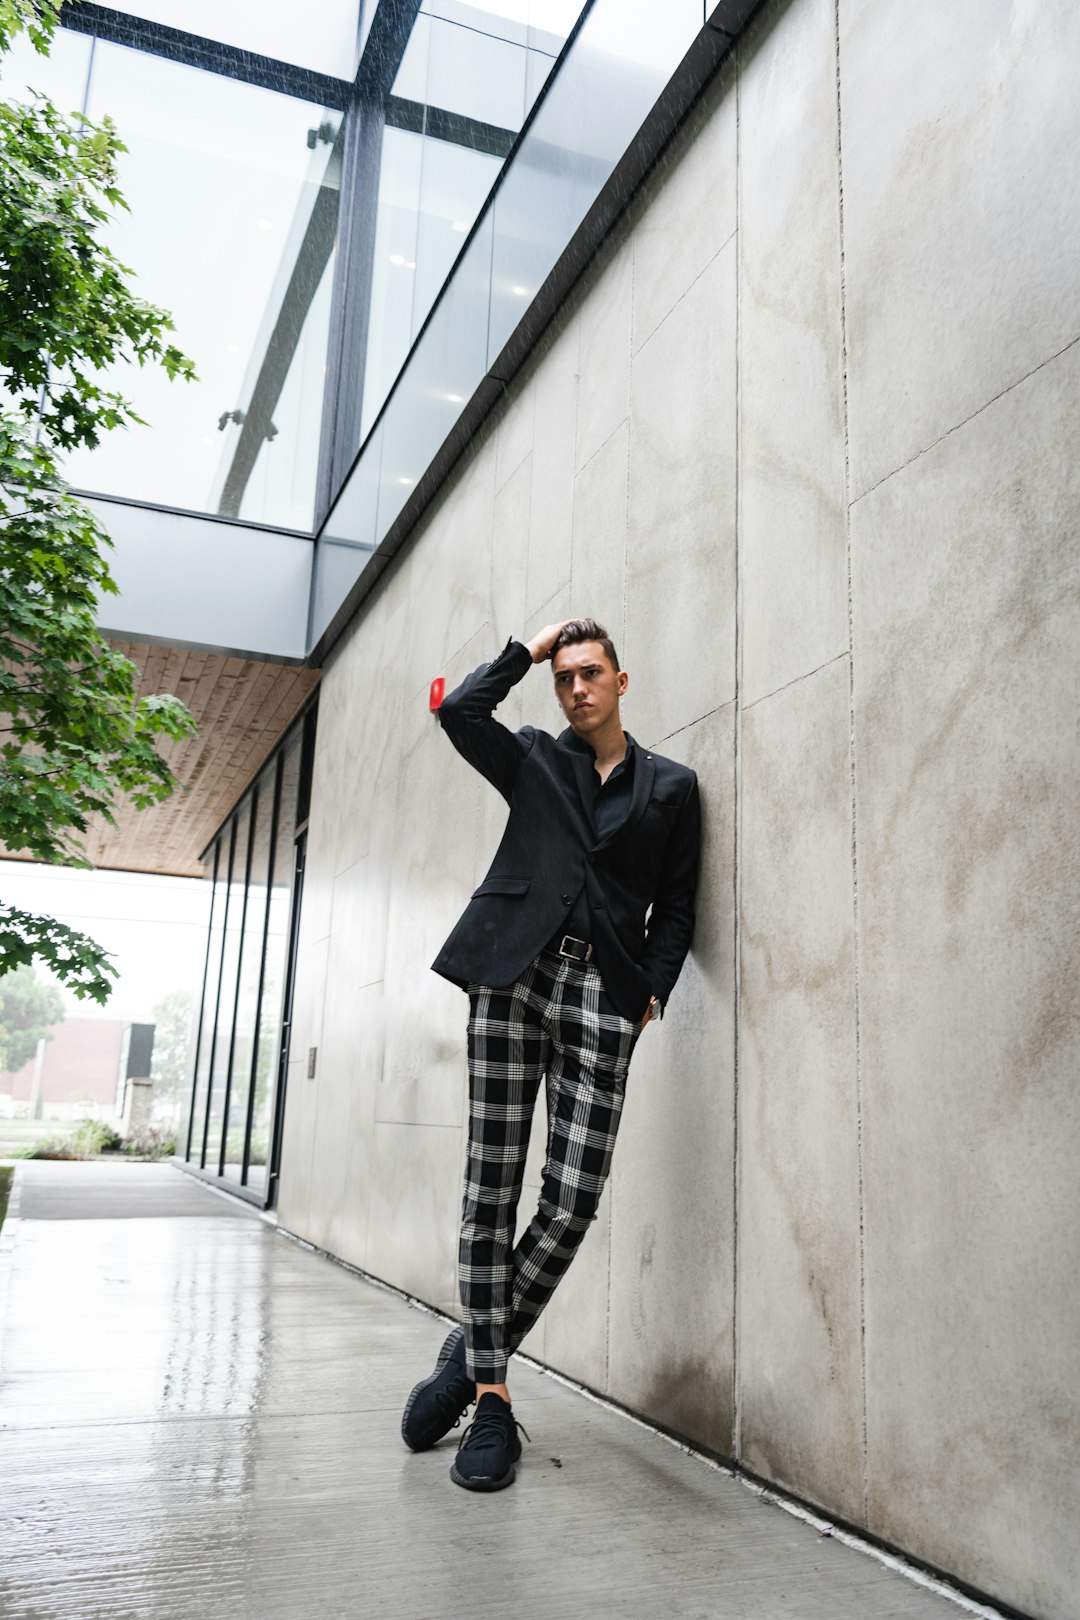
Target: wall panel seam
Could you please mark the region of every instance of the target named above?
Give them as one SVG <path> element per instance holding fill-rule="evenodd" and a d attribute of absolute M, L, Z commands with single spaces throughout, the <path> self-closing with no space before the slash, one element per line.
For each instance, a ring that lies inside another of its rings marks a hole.
<path fill-rule="evenodd" d="M 682 291 L 671 307 L 661 318 L 642 341 L 639 350 L 643 350 L 650 344 L 713 265 L 736 240 L 738 232 L 737 225 L 734 229 Z M 631 325 L 631 340 L 632 356 L 636 351 L 634 346 L 633 329 Z M 736 180 L 736 210 L 738 205 L 737 195 L 738 187 Z M 736 149 L 738 149 L 736 130 Z"/>
<path fill-rule="evenodd" d="M 735 401 L 734 578 L 734 674 L 732 873 L 733 1029 L 732 1073 L 732 1184 L 731 1188 L 732 1318 L 731 1427 L 733 1458 L 741 1455 L 740 1325 L 739 1308 L 739 1219 L 740 1193 L 739 1080 L 741 975 L 740 971 L 741 925 L 741 753 L 740 664 L 742 646 L 740 553 L 741 539 L 741 238 L 738 231 L 741 221 L 741 45 L 736 45 L 734 83 L 735 109 L 735 310 L 734 373 Z"/>
<path fill-rule="evenodd" d="M 622 417 L 612 430 L 586 459 L 575 471 L 575 480 L 601 453 L 629 422 L 631 414 L 629 410 L 626 415 Z M 577 419 L 577 410 L 575 405 L 575 443 L 576 441 Z"/>
<path fill-rule="evenodd" d="M 821 664 L 812 669 L 794 677 L 780 686 L 742 706 L 743 713 L 765 702 L 796 685 L 813 677 L 833 664 L 850 657 L 850 649 L 846 647 L 843 651 L 826 660 Z"/>
<path fill-rule="evenodd" d="M 866 489 L 850 499 L 850 506 L 860 503 L 892 479 L 905 471 L 923 457 L 929 454 L 947 439 L 974 421 L 988 409 L 1066 354 L 1080 342 L 1080 332 L 1063 345 L 994 394 L 982 404 L 917 451 L 907 460 L 891 470 Z"/>
<path fill-rule="evenodd" d="M 840 0 L 834 0 L 834 39 L 836 111 L 836 148 L 839 242 L 839 296 L 845 499 L 844 506 L 848 634 L 850 802 L 855 1080 L 858 1201 L 859 1347 L 860 1351 L 862 1499 L 863 1523 L 869 1525 L 865 1224 L 864 1118 L 861 1055 L 857 830 L 857 800 L 855 734 L 856 717 L 851 528 L 851 482 L 843 160 L 840 42 Z"/>

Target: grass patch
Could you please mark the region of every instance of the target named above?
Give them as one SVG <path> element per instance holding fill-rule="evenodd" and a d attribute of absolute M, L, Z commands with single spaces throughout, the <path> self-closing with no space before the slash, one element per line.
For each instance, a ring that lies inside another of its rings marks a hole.
<path fill-rule="evenodd" d="M 14 1172 L 13 1167 L 0 1167 L 0 1228 L 2 1228 L 6 1214 Z"/>

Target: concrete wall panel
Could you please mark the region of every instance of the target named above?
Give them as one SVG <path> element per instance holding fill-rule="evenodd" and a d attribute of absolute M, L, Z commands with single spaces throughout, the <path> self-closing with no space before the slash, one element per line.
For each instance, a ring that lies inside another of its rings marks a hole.
<path fill-rule="evenodd" d="M 535 393 L 532 376 L 523 379 L 514 396 L 508 398 L 499 415 L 494 437 L 495 455 L 494 475 L 495 479 L 494 490 L 498 492 L 532 453 L 534 432 Z"/>
<path fill-rule="evenodd" d="M 474 885 L 475 833 L 480 795 L 493 796 L 485 783 L 456 756 L 435 722 L 426 718 L 427 735 L 403 763 L 395 816 L 396 832 L 388 913 L 385 977 L 386 1038 L 384 1062 L 377 1104 L 378 1120 L 456 1126 L 460 1117 L 460 1088 L 465 1070 L 464 998 L 459 988 L 430 973 L 430 965 L 465 905 Z M 437 837 L 415 837 L 418 814 L 437 817 Z"/>
<path fill-rule="evenodd" d="M 1075 91 L 1080 42 L 1080 11 L 1071 0 L 957 0 L 920 11 L 916 27 L 908 7 L 871 0 L 840 0 L 840 46 L 853 494 L 862 494 L 1080 335 L 1080 100 Z"/>
<path fill-rule="evenodd" d="M 734 698 L 735 576 L 735 244 L 730 242 L 711 262 L 634 357 L 631 419 L 627 591 L 626 666 L 636 674 L 631 726 L 640 740 L 655 745 Z"/>
<path fill-rule="evenodd" d="M 636 353 L 725 245 L 736 230 L 736 100 L 733 90 L 733 66 L 728 65 L 710 86 L 646 184 L 644 196 L 636 206 L 641 216 L 633 232 L 633 344 Z"/>
<path fill-rule="evenodd" d="M 1076 1087 L 1080 1047 L 1080 864 L 1077 853 L 1080 602 L 1080 470 L 1063 448 L 1080 436 L 1080 350 L 1074 349 L 1026 381 L 853 508 L 862 1068 L 866 1111 L 866 1245 L 869 1501 L 872 1527 L 1022 1609 L 1062 1617 L 1074 1613 L 1080 1573 L 1075 1507 L 1080 1491 L 1075 1399 L 1080 1320 L 1076 1273 L 1080 1123 Z"/>
<path fill-rule="evenodd" d="M 532 459 L 530 454 L 521 464 L 496 494 L 494 500 L 494 520 L 490 558 L 490 597 L 485 618 L 495 629 L 493 653 L 511 636 L 519 637 L 526 612 L 527 567 L 530 554 L 530 507 L 532 480 Z M 477 565 L 483 567 L 482 558 L 477 558 Z"/>
<path fill-rule="evenodd" d="M 367 1251 L 370 1272 L 448 1312 L 457 1313 L 457 1228 L 448 1211 L 461 1210 L 460 1131 L 455 1128 L 382 1122 L 374 1126 L 370 1189 L 371 1208 L 378 1213 L 369 1223 Z M 411 1378 L 403 1368 L 403 1395 L 407 1394 Z"/>
<path fill-rule="evenodd" d="M 741 693 L 748 704 L 823 665 L 848 647 L 845 470 L 840 272 L 841 263 L 834 5 L 831 0 L 805 0 L 785 14 L 782 25 L 758 33 L 740 68 L 739 300 Z"/>
<path fill-rule="evenodd" d="M 572 612 L 596 618 L 608 630 L 624 665 L 625 597 L 628 490 L 629 424 L 624 422 L 578 473 L 574 493 L 573 564 L 571 582 Z M 627 724 L 633 726 L 633 695 L 627 696 Z"/>
<path fill-rule="evenodd" d="M 368 1265 L 368 1239 L 376 1093 L 382 1070 L 386 1009 L 380 984 L 371 984 L 352 992 L 349 1037 L 354 1053 L 345 1127 L 347 1145 L 346 1178 L 340 1208 L 335 1212 L 330 1238 L 332 1251 L 350 1263 L 365 1269 Z"/>
<path fill-rule="evenodd" d="M 542 1354 L 546 1363 L 594 1389 L 603 1390 L 608 1382 L 608 1296 L 611 1231 L 610 1187 L 603 1193 L 596 1219 L 584 1239 L 572 1265 L 542 1317 L 545 1331 Z M 531 1335 L 521 1346 L 526 1353 L 534 1353 Z M 526 1206 L 526 1197 L 522 1200 L 523 1214 Z"/>
<path fill-rule="evenodd" d="M 740 1454 L 752 1469 L 857 1521 L 863 1517 L 860 1229 L 849 695 L 849 666 L 846 658 L 756 704 L 744 714 L 741 735 L 739 1141 L 740 1172 L 738 1275 Z"/>
<path fill-rule="evenodd" d="M 493 508 L 494 442 L 490 437 L 464 470 L 459 484 L 440 501 L 420 568 L 409 578 L 405 605 L 408 639 L 404 649 L 391 637 L 384 646 L 383 657 L 391 678 L 411 692 L 422 690 L 491 615 L 491 593 L 495 559 L 491 546 Z M 524 536 L 520 522 L 513 524 L 508 542 L 524 564 Z M 415 567 L 416 558 L 410 555 L 408 563 Z M 508 478 L 519 470 L 519 463 Z"/>
<path fill-rule="evenodd" d="M 588 317 L 581 322 L 579 352 L 579 380 L 576 425 L 576 465 L 581 468 L 629 415 L 633 266 L 633 254 L 628 242 L 616 250 L 588 292 Z"/>
<path fill-rule="evenodd" d="M 612 1236 L 608 1390 L 613 1396 L 728 1456 L 732 1450 L 734 1190 L 733 866 L 734 852 L 734 709 L 730 705 L 671 739 L 663 751 L 697 770 L 705 808 L 702 876 L 693 949 L 662 1021 L 643 1030 L 628 1077 L 626 1105 L 612 1170 Z"/>
<path fill-rule="evenodd" d="M 529 544 L 525 594 L 525 614 L 532 614 L 555 595 L 570 579 L 576 446 L 579 327 L 576 315 L 571 316 L 558 334 L 537 375 L 535 389 L 535 416 L 529 513 Z"/>

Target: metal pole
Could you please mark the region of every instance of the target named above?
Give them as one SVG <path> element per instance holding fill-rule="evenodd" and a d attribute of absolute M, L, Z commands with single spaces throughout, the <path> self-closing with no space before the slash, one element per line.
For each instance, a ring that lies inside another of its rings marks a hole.
<path fill-rule="evenodd" d="M 34 1073 L 32 1084 L 30 1104 L 30 1117 L 35 1120 L 42 1119 L 42 1106 L 41 1088 L 46 1042 L 43 1038 L 38 1040 L 36 1049 Z"/>

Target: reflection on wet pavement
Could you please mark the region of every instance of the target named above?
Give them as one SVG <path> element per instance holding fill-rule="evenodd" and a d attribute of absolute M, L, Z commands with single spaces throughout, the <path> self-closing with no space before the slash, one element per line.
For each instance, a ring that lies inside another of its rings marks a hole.
<path fill-rule="evenodd" d="M 24 1164 L 19 1169 L 17 1214 L 0 1236 L 0 1612 L 6 1620 L 124 1620 L 128 1617 L 390 1617 L 414 1620 L 478 1615 L 488 1620 L 677 1616 L 922 1620 L 959 1613 L 952 1603 L 761 1502 L 737 1481 L 524 1366 L 515 1376 L 516 1408 L 533 1437 L 513 1489 L 491 1497 L 463 1493 L 447 1477 L 456 1435 L 419 1457 L 405 1450 L 398 1431 L 403 1397 L 432 1365 L 444 1323 L 279 1235 L 244 1204 L 228 1202 L 167 1166 L 126 1166 L 118 1198 L 114 1167 Z M 175 1197 L 188 1213 L 138 1215 L 139 1190 L 150 1210 Z"/>

